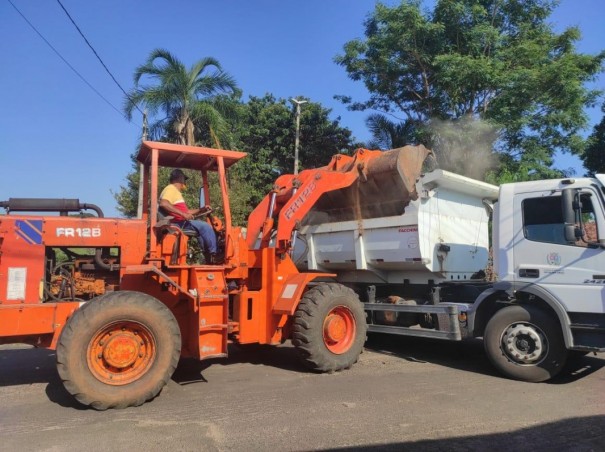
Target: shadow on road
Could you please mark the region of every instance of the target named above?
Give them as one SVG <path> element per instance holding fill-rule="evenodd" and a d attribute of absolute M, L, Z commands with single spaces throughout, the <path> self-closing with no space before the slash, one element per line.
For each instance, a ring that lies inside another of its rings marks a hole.
<path fill-rule="evenodd" d="M 285 345 L 281 346 L 263 345 L 257 344 L 239 345 L 231 344 L 229 347 L 229 358 L 204 361 L 198 361 L 194 359 L 182 359 L 179 364 L 174 374 L 172 379 L 181 385 L 202 382 L 207 382 L 203 375 L 203 371 L 211 365 L 219 365 L 226 366 L 244 363 L 266 366 L 299 373 L 304 372 L 310 372 L 299 360 L 295 350 L 292 346 Z"/>
<path fill-rule="evenodd" d="M 419 362 L 426 362 L 465 371 L 493 376 L 499 375 L 489 362 L 483 350 L 483 344 L 481 340 L 472 340 L 461 342 L 442 341 L 433 339 L 420 338 L 373 333 L 368 336 L 365 348 L 374 352 L 393 356 L 410 361 Z"/>
<path fill-rule="evenodd" d="M 15 348 L 5 349 L 0 350 L 0 379 L 0 386 L 4 386 L 25 385 L 39 383 L 44 383 L 54 379 L 60 382 L 56 369 L 55 351 L 46 349 L 39 349 L 27 346 L 15 346 Z"/>
<path fill-rule="evenodd" d="M 29 385 L 39 383 L 48 383 L 45 390 L 49 400 L 62 406 L 78 409 L 87 409 L 83 405 L 79 404 L 65 389 L 56 370 L 56 355 L 53 350 L 41 349 L 19 345 L 14 348 L 0 350 L 0 382 L 0 386 Z"/>
<path fill-rule="evenodd" d="M 0 386 L 7 386 L 30 385 L 40 383 L 48 383 L 45 390 L 49 400 L 61 406 L 79 409 L 88 409 L 76 401 L 65 389 L 56 369 L 56 355 L 54 350 L 40 349 L 20 344 L 0 349 Z M 194 359 L 182 359 L 179 364 L 172 378 L 176 383 L 183 385 L 208 381 L 203 377 L 203 371 L 212 365 L 222 365 L 226 366 L 242 363 L 247 363 L 272 367 L 293 372 L 305 372 L 309 371 L 299 362 L 295 349 L 290 346 L 255 345 L 229 345 L 229 358 L 203 361 L 198 361 Z"/>
<path fill-rule="evenodd" d="M 565 450 L 586 451 L 605 450 L 605 437 L 602 430 L 605 425 L 605 415 L 581 417 L 567 419 L 560 421 L 501 433 L 407 442 L 329 449 L 333 451 L 423 451 L 500 451 L 523 450 L 544 451 Z"/>
<path fill-rule="evenodd" d="M 482 340 L 475 339 L 459 342 L 440 341 L 435 339 L 430 339 L 388 335 L 378 333 L 374 333 L 369 335 L 365 348 L 374 352 L 398 357 L 409 361 L 426 362 L 464 371 L 499 377 L 501 376 L 492 366 L 485 354 Z M 570 358 L 560 374 L 547 383 L 554 384 L 566 384 L 574 382 L 591 374 L 605 366 L 605 360 L 591 355 Z"/>
<path fill-rule="evenodd" d="M 386 335 L 377 333 L 369 336 L 365 348 L 376 353 L 394 356 L 401 359 L 418 362 L 427 362 L 463 371 L 499 377 L 485 355 L 481 339 L 462 342 L 450 342 L 401 336 Z M 15 346 L 14 348 L 0 349 L 0 386 L 29 385 L 37 383 L 47 383 L 46 392 L 49 399 L 62 406 L 80 409 L 84 408 L 65 390 L 56 370 L 55 352 L 51 350 L 33 348 L 25 346 Z M 226 366 L 243 363 L 272 367 L 292 372 L 310 372 L 299 360 L 295 349 L 289 344 L 281 346 L 255 345 L 230 345 L 228 359 L 201 361 L 193 359 L 182 359 L 173 376 L 175 382 L 181 385 L 208 381 L 204 378 L 203 371 L 212 365 Z M 560 374 L 548 383 L 553 384 L 568 384 L 583 378 L 604 367 L 605 359 L 588 355 L 569 359 L 567 364 Z"/>
<path fill-rule="evenodd" d="M 586 377 L 604 367 L 605 367 L 605 361 L 602 354 L 598 358 L 594 354 L 580 357 L 570 357 L 559 375 L 546 383 L 551 384 L 567 384 Z"/>

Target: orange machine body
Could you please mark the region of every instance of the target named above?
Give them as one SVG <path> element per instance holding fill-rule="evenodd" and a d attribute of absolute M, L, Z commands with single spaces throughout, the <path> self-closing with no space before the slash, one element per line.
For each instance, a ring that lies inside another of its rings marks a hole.
<path fill-rule="evenodd" d="M 84 303 L 94 303 L 96 297 L 112 291 L 125 290 L 144 292 L 163 302 L 173 313 L 179 324 L 182 340 L 182 356 L 201 359 L 227 356 L 227 342 L 277 344 L 290 337 L 291 319 L 303 294 L 314 279 L 333 277 L 329 274 L 298 272 L 290 256 L 297 229 L 310 211 L 327 194 L 366 180 L 376 162 L 384 161 L 384 153 L 361 150 L 353 157 L 338 155 L 326 167 L 301 172 L 298 176 L 285 175 L 278 179 L 274 189 L 250 215 L 246 237 L 241 228 L 232 225 L 226 170 L 247 154 L 239 152 L 144 141 L 137 157 L 141 165 L 141 204 L 144 208 L 140 219 L 120 219 L 110 218 L 9 213 L 0 217 L 0 343 L 23 342 L 54 348 L 69 316 Z M 217 173 L 222 198 L 222 221 L 214 222 L 224 260 L 218 265 L 187 264 L 188 238 L 178 227 L 158 218 L 158 171 L 159 167 L 180 168 L 199 171 L 206 203 L 217 207 L 220 201 L 210 199 L 208 172 Z M 413 189 L 413 181 L 408 187 L 410 194 Z"/>

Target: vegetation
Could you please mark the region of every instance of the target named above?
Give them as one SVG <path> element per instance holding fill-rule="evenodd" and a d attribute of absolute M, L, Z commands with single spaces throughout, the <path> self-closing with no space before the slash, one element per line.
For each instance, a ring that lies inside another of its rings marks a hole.
<path fill-rule="evenodd" d="M 438 0 L 432 11 L 423 12 L 419 1 L 406 0 L 397 6 L 378 5 L 365 23 L 365 39 L 356 39 L 345 44 L 343 53 L 334 60 L 344 68 L 352 79 L 363 82 L 370 93 L 369 99 L 357 102 L 347 96 L 337 96 L 353 110 L 376 110 L 397 117 L 400 122 L 399 128 L 433 149 L 437 153 L 442 166 L 460 171 L 459 161 L 493 160 L 497 178 L 511 172 L 523 177 L 552 177 L 559 172 L 553 168 L 553 156 L 556 150 L 581 154 L 586 143 L 580 132 L 588 125 L 585 107 L 595 103 L 598 93 L 585 87 L 600 72 L 605 53 L 594 56 L 578 53 L 575 48 L 581 32 L 576 28 L 570 28 L 557 35 L 547 20 L 557 3 L 550 0 Z M 461 142 L 470 154 L 457 155 Z M 479 149 L 472 149 L 478 133 L 481 138 Z M 374 135 L 378 140 L 383 132 L 378 130 Z"/>
<path fill-rule="evenodd" d="M 219 62 L 209 56 L 198 61 L 189 69 L 176 57 L 163 48 L 152 51 L 145 63 L 136 68 L 134 75 L 135 87 L 125 100 L 124 110 L 129 120 L 136 106 L 146 108 L 150 116 L 155 118 L 150 127 L 150 137 L 157 139 L 165 139 L 175 143 L 192 145 L 202 141 L 202 137 L 212 137 L 216 144 L 218 137 L 226 133 L 227 127 L 224 113 L 229 111 L 225 106 L 223 93 L 234 93 L 237 89 L 234 79 L 222 70 Z M 142 81 L 148 79 L 156 83 L 143 86 Z"/>
<path fill-rule="evenodd" d="M 146 62 L 135 70 L 135 87 L 125 102 L 124 110 L 129 118 L 136 106 L 147 108 L 153 121 L 149 131 L 152 139 L 183 144 L 192 144 L 218 148 L 224 147 L 248 152 L 249 156 L 232 168 L 229 175 L 230 199 L 234 223 L 243 225 L 252 208 L 269 192 L 278 175 L 293 172 L 295 131 L 293 107 L 284 99 L 276 99 L 271 93 L 261 97 L 251 97 L 248 102 L 243 102 L 232 78 L 222 71 L 220 64 L 214 58 L 204 58 L 187 70 L 184 64 L 166 50 L 153 50 Z M 354 146 L 350 130 L 339 126 L 339 119 L 333 120 L 329 118 L 331 111 L 307 99 L 301 114 L 301 127 L 300 168 L 325 165 L 333 154 L 351 150 Z M 137 212 L 139 178 L 138 167 L 133 154 L 133 169 L 127 176 L 125 185 L 114 195 L 120 212 L 127 217 L 134 217 Z M 197 206 L 200 183 L 199 174 L 190 171 L 187 192 L 183 195 L 189 206 Z M 211 178 L 210 195 L 215 209 L 220 216 L 220 193 L 216 179 Z M 159 187 L 168 184 L 168 169 L 160 172 Z M 140 85 L 147 77 L 154 81 L 155 85 Z M 208 68 L 214 68 L 215 73 L 207 74 Z"/>
<path fill-rule="evenodd" d="M 604 116 L 600 122 L 600 123 L 595 126 L 592 133 L 588 139 L 588 145 L 582 157 L 584 165 L 589 174 L 605 173 L 605 104 L 603 104 L 602 109 Z"/>
<path fill-rule="evenodd" d="M 240 126 L 239 149 L 249 153 L 248 157 L 241 162 L 240 169 L 245 179 L 254 183 L 251 201 L 253 206 L 267 194 L 276 178 L 281 174 L 294 172 L 295 119 L 293 107 L 284 99 L 276 99 L 271 93 L 261 97 L 250 97 L 249 101 L 242 105 L 243 116 Z M 353 142 L 351 131 L 339 125 L 339 118 L 333 121 L 329 117 L 331 111 L 320 104 L 308 100 L 301 109 L 300 130 L 299 169 L 323 166 L 328 163 L 332 155 L 362 146 Z"/>
<path fill-rule="evenodd" d="M 351 79 L 364 83 L 370 95 L 366 100 L 353 99 L 345 95 L 335 96 L 354 110 L 372 112 L 365 121 L 374 138 L 365 146 L 355 141 L 350 130 L 340 125 L 340 118 L 330 119 L 331 110 L 308 98 L 301 111 L 300 169 L 325 165 L 333 154 L 364 147 L 388 149 L 421 142 L 435 151 L 441 167 L 495 183 L 561 176 L 565 171 L 554 167 L 554 152 L 568 152 L 582 157 L 589 172 L 605 171 L 605 117 L 587 140 L 582 134 L 587 125 L 586 108 L 595 105 L 601 93 L 586 87 L 601 72 L 605 54 L 585 55 L 575 49 L 581 33 L 573 26 L 558 34 L 547 20 L 558 3 L 552 0 L 436 0 L 432 9 L 423 11 L 420 0 L 404 0 L 394 7 L 378 3 L 364 24 L 365 37 L 348 42 L 334 61 L 345 69 Z M 245 151 L 249 155 L 230 171 L 230 194 L 235 224 L 244 224 L 249 211 L 267 194 L 278 175 L 292 172 L 295 131 L 294 108 L 288 99 L 277 98 L 270 93 L 244 101 L 235 81 L 212 56 L 203 58 L 189 68 L 167 50 L 157 49 L 134 71 L 134 88 L 125 100 L 124 109 L 129 118 L 135 108 L 147 109 L 151 120 L 150 137 L 155 140 Z M 138 193 L 138 165 L 133 164 L 133 170 L 115 197 L 124 216 L 135 216 Z M 190 205 L 198 205 L 199 175 L 193 174 L 185 198 Z M 215 180 L 211 190 L 214 205 L 219 195 Z M 167 172 L 160 173 L 160 186 L 167 184 Z"/>

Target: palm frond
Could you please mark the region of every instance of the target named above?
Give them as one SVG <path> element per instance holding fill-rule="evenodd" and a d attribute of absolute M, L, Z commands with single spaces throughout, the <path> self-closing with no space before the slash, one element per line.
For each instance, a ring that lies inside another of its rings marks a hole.
<path fill-rule="evenodd" d="M 392 149 L 416 142 L 416 129 L 415 124 L 410 121 L 406 121 L 398 123 L 393 122 L 384 115 L 380 114 L 372 114 L 366 118 L 366 125 L 372 134 L 372 139 L 369 144 L 382 149 Z"/>
<path fill-rule="evenodd" d="M 195 125 L 200 135 L 205 136 L 210 139 L 210 144 L 216 147 L 220 146 L 225 147 L 231 140 L 229 123 L 211 102 L 201 101 L 196 103 L 191 112 L 191 118 Z M 217 138 L 220 143 L 215 143 Z"/>
<path fill-rule="evenodd" d="M 189 73 L 191 78 L 190 79 L 192 83 L 202 74 L 203 71 L 209 67 L 213 67 L 222 72 L 222 68 L 218 60 L 212 57 L 207 57 L 198 61 L 190 68 Z"/>
<path fill-rule="evenodd" d="M 194 83 L 193 88 L 195 95 L 203 98 L 208 97 L 222 93 L 228 93 L 233 92 L 237 89 L 237 85 L 234 79 L 228 74 L 224 72 L 219 71 L 197 78 Z"/>

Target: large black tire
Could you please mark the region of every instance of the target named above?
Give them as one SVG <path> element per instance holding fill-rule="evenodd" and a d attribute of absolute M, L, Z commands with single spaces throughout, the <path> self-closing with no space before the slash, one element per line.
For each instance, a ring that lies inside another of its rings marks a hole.
<path fill-rule="evenodd" d="M 555 317 L 536 307 L 527 305 L 513 305 L 500 310 L 491 318 L 486 327 L 484 337 L 484 346 L 489 359 L 500 372 L 513 379 L 531 382 L 539 382 L 549 380 L 561 371 L 566 361 L 568 354 L 559 322 Z"/>
<path fill-rule="evenodd" d="M 89 302 L 75 312 L 62 331 L 57 348 L 57 369 L 66 389 L 81 403 L 100 410 L 138 406 L 155 397 L 170 379 L 178 363 L 181 349 L 181 338 L 179 326 L 172 312 L 161 302 L 147 294 L 129 291 L 119 291 L 104 295 Z"/>
<path fill-rule="evenodd" d="M 354 291 L 342 285 L 330 283 L 317 286 L 309 290 L 302 298 L 294 316 L 292 342 L 304 364 L 314 371 L 321 372 L 333 372 L 349 368 L 356 362 L 362 350 L 366 337 L 367 327 L 365 315 L 362 304 Z"/>

